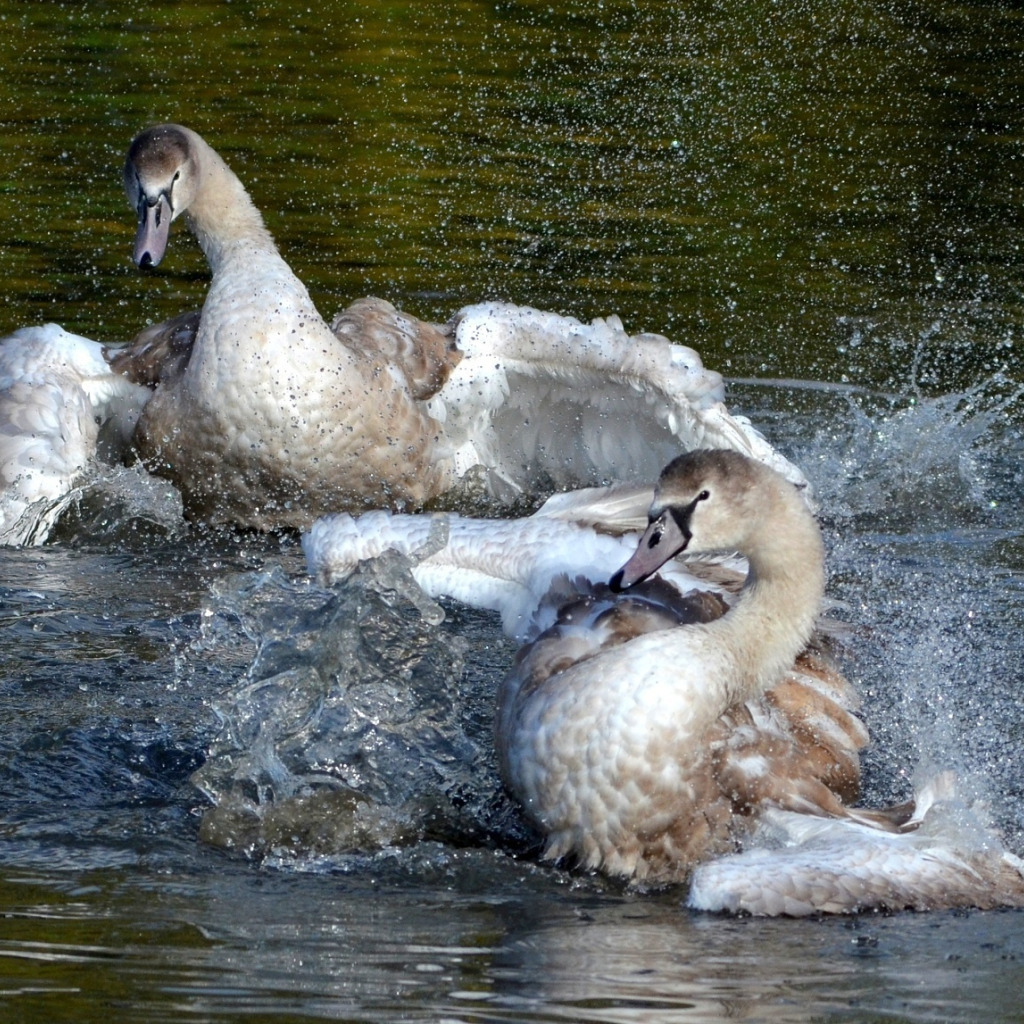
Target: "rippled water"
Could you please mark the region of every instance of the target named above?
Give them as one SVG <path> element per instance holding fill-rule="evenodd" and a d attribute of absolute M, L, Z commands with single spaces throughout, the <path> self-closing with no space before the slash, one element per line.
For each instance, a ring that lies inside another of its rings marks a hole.
<path fill-rule="evenodd" d="M 809 473 L 818 491 L 830 555 L 830 592 L 856 629 L 843 664 L 860 686 L 874 743 L 866 758 L 869 800 L 904 798 L 921 767 L 952 765 L 989 804 L 1012 849 L 1024 854 L 1021 685 L 1024 678 L 1024 407 L 1022 403 L 1024 22 L 1015 7 L 1000 4 L 548 3 L 343 4 L 330 13 L 278 3 L 18 4 L 0 1 L 0 257 L 5 293 L 3 330 L 48 319 L 108 341 L 202 301 L 206 269 L 182 230 L 157 274 L 139 275 L 128 261 L 133 222 L 118 185 L 121 153 L 142 124 L 177 119 L 202 130 L 242 174 L 285 252 L 326 312 L 371 291 L 424 315 L 445 317 L 462 302 L 492 295 L 584 316 L 618 312 L 630 328 L 666 331 L 736 378 L 729 398 Z M 0 552 L 0 1010 L 8 1020 L 206 1020 L 257 1014 L 283 1020 L 1019 1020 L 1024 944 L 1020 913 L 931 914 L 804 922 L 719 919 L 680 911 L 680 892 L 643 893 L 537 864 L 532 839 L 496 782 L 488 738 L 491 693 L 512 652 L 490 617 L 420 600 L 396 564 L 377 566 L 330 594 L 306 580 L 296 537 L 198 536 L 182 524 L 173 497 L 125 473 L 43 550 Z M 319 779 L 344 779 L 353 794 L 307 798 Z"/>

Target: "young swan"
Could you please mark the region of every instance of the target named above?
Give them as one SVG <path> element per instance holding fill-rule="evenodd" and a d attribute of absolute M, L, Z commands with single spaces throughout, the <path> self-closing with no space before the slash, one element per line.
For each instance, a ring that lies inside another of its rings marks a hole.
<path fill-rule="evenodd" d="M 237 177 L 202 137 L 182 126 L 162 125 L 139 134 L 129 149 L 124 170 L 125 189 L 139 217 L 134 257 L 139 266 L 157 265 L 164 255 L 172 220 L 184 213 L 214 273 L 187 363 L 178 377 L 158 388 L 140 418 L 134 442 L 148 465 L 178 483 L 192 512 L 200 518 L 263 527 L 305 525 L 319 511 L 355 505 L 422 503 L 451 484 L 452 465 L 434 452 L 439 426 L 419 404 L 404 369 L 372 344 L 346 343 L 322 320 L 307 291 L 282 258 L 260 214 Z M 440 381 L 457 359 L 438 330 L 388 309 L 398 321 L 393 333 L 407 332 L 417 358 L 431 354 Z"/>
<path fill-rule="evenodd" d="M 564 487 L 653 473 L 667 453 L 710 444 L 749 452 L 802 479 L 748 424 L 727 414 L 720 375 L 704 369 L 696 353 L 657 335 L 628 335 L 615 317 L 589 324 L 523 307 L 489 302 L 462 310 L 442 329 L 405 315 L 379 299 L 360 300 L 328 325 L 317 312 L 305 287 L 286 264 L 245 188 L 223 159 L 197 133 L 178 125 L 160 125 L 143 131 L 131 144 L 124 168 L 124 185 L 139 222 L 133 257 L 140 266 L 159 264 L 167 246 L 171 222 L 183 215 L 208 259 L 213 277 L 188 356 L 179 371 L 158 382 L 133 438 L 147 465 L 177 483 L 194 518 L 268 528 L 308 525 L 322 513 L 380 507 L 408 510 L 429 503 L 465 480 L 502 503 L 542 485 Z"/>
<path fill-rule="evenodd" d="M 823 544 L 817 525 L 797 489 L 776 472 L 737 453 L 705 449 L 676 458 L 660 475 L 646 530 L 635 553 L 611 581 L 612 590 L 630 589 L 679 552 L 737 551 L 748 558 L 750 572 L 735 606 L 715 621 L 664 628 L 596 645 L 581 660 L 554 662 L 545 656 L 545 637 L 523 650 L 499 691 L 496 730 L 499 758 L 506 783 L 548 838 L 545 856 L 555 858 L 574 853 L 582 864 L 619 875 L 661 881 L 685 880 L 696 862 L 732 848 L 739 810 L 748 810 L 731 773 L 724 772 L 723 738 L 735 734 L 722 720 L 729 710 L 757 698 L 782 680 L 810 639 L 824 594 Z M 772 793 L 775 804 L 810 811 L 797 777 L 791 790 Z M 841 813 L 841 805 L 820 785 L 826 799 L 821 813 Z"/>

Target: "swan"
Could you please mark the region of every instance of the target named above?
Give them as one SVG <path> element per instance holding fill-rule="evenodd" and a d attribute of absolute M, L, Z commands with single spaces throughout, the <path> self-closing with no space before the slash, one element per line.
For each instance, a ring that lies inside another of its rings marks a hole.
<path fill-rule="evenodd" d="M 705 629 L 720 629 L 743 605 L 727 614 L 747 573 L 746 562 L 734 556 L 701 563 L 673 561 L 668 551 L 659 564 L 664 576 L 654 581 L 631 580 L 628 595 L 595 581 L 610 578 L 635 553 L 655 492 L 650 486 L 618 486 L 556 495 L 531 517 L 514 520 L 480 520 L 449 513 L 410 516 L 378 511 L 356 517 L 341 513 L 319 520 L 302 538 L 308 566 L 324 585 L 339 581 L 362 560 L 392 549 L 413 559 L 412 575 L 431 597 L 447 596 L 501 613 L 504 631 L 523 645 L 501 689 L 495 730 L 505 782 L 549 838 L 545 856 L 556 859 L 574 852 L 585 865 L 652 881 L 675 877 L 680 862 L 687 866 L 709 853 L 731 849 L 731 800 L 705 779 L 693 814 L 676 824 L 676 846 L 642 852 L 633 840 L 620 840 L 627 823 L 608 844 L 595 845 L 599 829 L 588 819 L 567 830 L 534 790 L 542 759 L 530 748 L 531 736 L 545 747 L 556 740 L 551 727 L 561 697 L 579 714 L 560 723 L 568 758 L 589 772 L 600 758 L 587 744 L 603 744 L 626 751 L 611 733 L 616 702 L 642 721 L 653 703 L 669 711 L 668 697 L 655 685 L 648 699 L 641 695 L 650 667 L 637 649 L 652 640 L 652 657 L 675 665 L 679 652 L 661 648 L 665 641 L 687 635 L 689 623 L 706 622 Z M 732 766 L 714 769 L 742 777 L 755 764 L 760 781 L 743 785 L 765 785 L 765 763 L 774 765 L 774 779 L 788 773 L 801 797 L 838 812 L 841 805 L 834 791 L 853 801 L 859 786 L 859 751 L 868 738 L 855 714 L 856 700 L 847 683 L 822 655 L 806 649 L 818 617 L 823 581 L 819 535 L 802 492 L 767 468 L 792 504 L 801 508 L 820 547 L 811 550 L 809 572 L 795 575 L 810 591 L 799 630 L 773 657 L 771 677 L 760 691 L 711 697 L 703 674 L 684 687 L 671 706 L 693 704 L 682 720 L 704 711 L 678 739 L 681 747 L 692 744 L 698 764 L 688 781 L 680 765 L 664 802 L 677 805 L 680 788 L 712 770 L 709 749 Z M 635 788 L 642 785 L 639 762 L 629 768 L 631 779 L 621 798 L 642 814 Z M 564 763 L 549 768 L 571 786 Z M 716 820 L 714 832 L 696 825 L 695 818 Z M 705 734 L 714 728 L 722 733 L 712 742 Z M 777 690 L 769 700 L 760 700 L 771 686 Z M 783 767 L 787 756 L 797 767 Z M 636 833 L 648 825 L 634 822 Z"/>
<path fill-rule="evenodd" d="M 359 560 L 393 548 L 413 558 L 412 574 L 431 596 L 449 595 L 502 613 L 504 629 L 523 644 L 498 692 L 495 737 L 505 784 L 546 838 L 544 854 L 641 883 L 691 883 L 687 903 L 695 909 L 782 914 L 1024 903 L 1024 867 L 979 820 L 968 826 L 952 785 L 922 785 L 913 805 L 875 810 L 859 807 L 859 752 L 868 740 L 850 685 L 816 647 L 824 589 L 824 554 L 821 536 L 804 494 L 771 468 L 732 451 L 696 451 L 671 461 L 654 489 L 619 487 L 557 495 L 531 517 L 511 521 L 466 519 L 455 514 L 334 516 L 320 521 L 302 538 L 310 570 L 325 584 L 344 577 Z M 692 561 L 717 551 L 738 551 L 745 557 Z"/>
<path fill-rule="evenodd" d="M 614 316 L 585 325 L 571 318 L 496 302 L 467 307 L 441 328 L 378 305 L 372 331 L 352 309 L 328 326 L 279 252 L 246 189 L 221 157 L 198 134 L 181 125 L 157 125 L 135 137 L 123 168 L 125 189 L 139 219 L 133 258 L 141 266 L 155 266 L 164 258 L 172 222 L 183 214 L 208 260 L 213 275 L 189 358 L 179 378 L 157 386 L 141 417 L 133 440 L 147 465 L 178 484 L 192 513 L 200 519 L 263 528 L 304 527 L 330 511 L 383 507 L 414 510 L 438 499 L 461 484 L 505 503 L 536 489 L 641 477 L 659 451 L 704 445 L 740 448 L 772 461 L 796 479 L 803 479 L 746 422 L 727 414 L 720 375 L 704 369 L 696 353 L 656 335 L 628 335 Z"/>

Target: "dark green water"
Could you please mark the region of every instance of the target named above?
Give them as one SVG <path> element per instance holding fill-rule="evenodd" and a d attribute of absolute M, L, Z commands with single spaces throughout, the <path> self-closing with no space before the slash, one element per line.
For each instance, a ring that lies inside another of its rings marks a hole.
<path fill-rule="evenodd" d="M 1024 681 L 1024 415 L 1019 394 L 1024 328 L 1024 17 L 1014 4 L 738 2 L 432 3 L 16 3 L 0 2 L 0 263 L 5 295 L 0 332 L 49 319 L 103 341 L 129 337 L 144 324 L 200 304 L 207 280 L 201 253 L 181 229 L 159 271 L 140 275 L 129 261 L 134 218 L 120 190 L 120 163 L 130 138 L 148 122 L 176 120 L 200 130 L 243 177 L 285 254 L 328 315 L 355 296 L 377 293 L 418 314 L 444 318 L 464 303 L 494 296 L 586 317 L 617 312 L 630 330 L 658 330 L 699 349 L 708 364 L 735 378 L 797 378 L 829 386 L 819 391 L 744 382 L 731 395 L 815 479 L 830 547 L 831 589 L 863 631 L 849 654 L 875 744 L 867 760 L 870 797 L 902 796 L 921 761 L 950 761 L 985 790 L 1015 852 L 1024 853 L 1021 686 Z M 164 538 L 87 522 L 42 551 L 0 551 L 0 1016 L 13 1021 L 303 1019 L 463 1021 L 1020 1020 L 1024 948 L 1020 914 L 945 914 L 821 922 L 730 921 L 684 914 L 675 894 L 638 895 L 537 865 L 511 844 L 456 832 L 327 864 L 304 857 L 255 864 L 198 842 L 202 797 L 190 782 L 268 627 L 216 610 L 266 568 L 303 576 L 294 539 Z M 461 685 L 483 706 L 509 653 L 492 623 L 450 610 L 431 657 L 462 651 Z"/>
<path fill-rule="evenodd" d="M 699 348 L 710 363 L 740 376 L 799 376 L 906 388 L 911 361 L 916 381 L 932 389 L 965 384 L 1011 359 L 1024 313 L 1024 142 L 1024 18 L 1013 4 L 877 3 L 626 3 L 343 3 L 325 10 L 277 3 L 3 4 L 0 183 L 4 195 L 2 254 L 11 325 L 55 316 L 79 332 L 117 338 L 201 298 L 203 267 L 195 248 L 182 245 L 156 281 L 135 275 L 126 257 L 131 225 L 117 182 L 122 152 L 140 125 L 179 120 L 206 134 L 243 175 L 288 256 L 327 311 L 369 291 L 426 315 L 446 317 L 461 303 L 494 296 L 587 316 L 618 311 L 628 325 L 664 331 Z"/>

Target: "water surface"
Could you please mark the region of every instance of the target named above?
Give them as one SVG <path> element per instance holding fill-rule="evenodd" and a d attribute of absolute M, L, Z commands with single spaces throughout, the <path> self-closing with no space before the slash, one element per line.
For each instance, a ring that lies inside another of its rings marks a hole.
<path fill-rule="evenodd" d="M 494 296 L 586 317 L 618 312 L 629 329 L 664 331 L 734 378 L 729 404 L 747 413 L 815 480 L 830 554 L 830 591 L 857 629 L 843 664 L 859 685 L 874 743 L 865 761 L 868 800 L 904 799 L 919 771 L 951 765 L 989 804 L 1013 851 L 1024 854 L 1024 774 L 1021 769 L 1024 588 L 1021 350 L 1024 315 L 1024 18 L 1004 3 L 727 3 L 349 2 L 326 11 L 280 3 L 17 4 L 0 0 L 0 262 L 5 284 L 4 329 L 50 320 L 107 342 L 202 302 L 207 273 L 195 243 L 178 227 L 162 267 L 142 275 L 129 264 L 133 219 L 119 187 L 126 144 L 144 124 L 174 119 L 200 130 L 244 178 L 286 255 L 327 315 L 357 295 L 377 293 L 420 315 L 445 318 L 465 302 Z M 93 502 L 44 550 L 0 552 L 0 998 L 6 1020 L 208 1020 L 260 1015 L 280 1020 L 1019 1020 L 1023 977 L 1019 913 L 956 913 L 795 922 L 717 919 L 680 910 L 681 892 L 642 893 L 538 864 L 531 837 L 497 783 L 488 741 L 490 695 L 512 652 L 491 619 L 445 604 L 443 622 L 396 577 L 365 576 L 329 595 L 308 583 L 295 537 L 196 536 L 161 495 L 138 497 L 147 514 Z M 333 807 L 321 829 L 286 817 L 255 828 L 244 806 L 314 772 L 354 771 L 373 802 Z M 234 794 L 236 815 L 211 824 L 205 791 Z M 346 698 L 332 667 L 349 650 L 363 653 Z"/>

